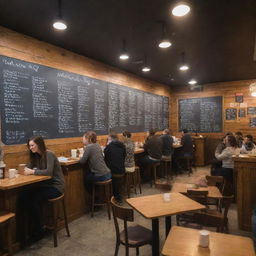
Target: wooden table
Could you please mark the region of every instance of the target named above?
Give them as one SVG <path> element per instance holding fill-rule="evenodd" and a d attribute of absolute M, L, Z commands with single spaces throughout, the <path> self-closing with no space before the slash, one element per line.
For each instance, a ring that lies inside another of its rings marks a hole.
<path fill-rule="evenodd" d="M 234 181 L 236 193 L 237 208 L 238 218 L 238 224 L 240 229 L 248 231 L 251 231 L 252 224 L 251 223 L 252 210 L 256 203 L 256 157 L 248 155 L 240 155 L 236 157 L 233 157 L 234 163 Z"/>
<path fill-rule="evenodd" d="M 29 175 L 18 175 L 18 177 L 11 179 L 7 178 L 3 179 L 0 179 L 0 190 L 7 190 L 11 189 L 16 188 L 27 185 L 51 179 L 51 176 L 47 176 Z"/>
<path fill-rule="evenodd" d="M 170 193 L 170 201 L 167 202 L 163 200 L 163 194 L 159 194 L 139 197 L 126 199 L 127 203 L 142 215 L 147 218 L 152 220 L 152 230 L 153 236 L 152 251 L 152 255 L 155 256 L 159 255 L 159 217 L 165 217 L 166 236 L 168 234 L 171 227 L 171 215 L 173 215 L 192 211 L 204 209 L 206 207 L 198 203 L 179 193 Z"/>
<path fill-rule="evenodd" d="M 250 238 L 232 235 L 214 232 L 210 232 L 209 241 L 209 248 L 203 248 L 198 246 L 199 242 L 199 230 L 184 227 L 174 226 L 170 232 L 163 247 L 162 251 L 162 255 L 167 256 L 255 256 L 255 254 L 252 240 Z"/>
<path fill-rule="evenodd" d="M 208 197 L 210 198 L 221 199 L 223 197 L 219 190 L 216 186 L 211 186 L 195 188 L 191 188 L 188 186 L 192 185 L 191 186 L 194 184 L 180 183 L 176 183 L 176 182 L 172 185 L 172 189 L 171 192 L 186 194 L 188 189 L 190 190 L 203 191 L 208 191 Z"/>

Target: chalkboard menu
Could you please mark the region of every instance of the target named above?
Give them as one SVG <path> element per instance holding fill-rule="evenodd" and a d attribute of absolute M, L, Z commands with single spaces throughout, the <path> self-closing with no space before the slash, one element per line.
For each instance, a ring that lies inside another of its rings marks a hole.
<path fill-rule="evenodd" d="M 182 99 L 179 100 L 179 130 L 187 129 L 191 132 L 199 132 L 203 133 L 210 132 L 222 132 L 222 96 L 217 96 L 215 97 L 198 98 Z"/>
<path fill-rule="evenodd" d="M 40 135 L 46 138 L 54 138 L 77 137 L 89 130 L 93 130 L 100 134 L 106 134 L 110 131 L 120 132 L 126 129 L 132 132 L 139 132 L 146 131 L 151 128 L 161 130 L 168 127 L 169 115 L 169 98 L 149 93 L 123 86 L 52 68 L 3 56 L 0 56 L 0 96 L 1 118 L 1 134 L 2 142 L 8 145 L 24 143 L 27 139 L 33 135 Z"/>

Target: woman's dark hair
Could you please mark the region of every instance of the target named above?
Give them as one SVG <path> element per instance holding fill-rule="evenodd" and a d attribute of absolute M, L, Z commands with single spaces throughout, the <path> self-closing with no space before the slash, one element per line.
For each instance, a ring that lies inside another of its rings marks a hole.
<path fill-rule="evenodd" d="M 227 138 L 228 142 L 231 147 L 238 147 L 238 145 L 236 139 L 233 135 L 228 135 Z"/>
<path fill-rule="evenodd" d="M 118 136 L 116 132 L 112 131 L 113 132 L 110 132 L 108 136 L 113 139 L 117 140 L 118 138 Z"/>
<path fill-rule="evenodd" d="M 122 134 L 124 137 L 131 138 L 132 135 L 131 132 L 130 132 L 126 130 L 126 132 L 125 130 Z"/>
<path fill-rule="evenodd" d="M 234 134 L 237 136 L 243 136 L 242 132 L 238 131 Z"/>
<path fill-rule="evenodd" d="M 247 135 L 244 137 L 248 138 L 252 143 L 253 141 L 253 136 L 251 135 Z"/>
<path fill-rule="evenodd" d="M 46 146 L 44 140 L 41 136 L 32 136 L 27 142 L 27 146 L 29 150 L 29 153 L 30 163 L 32 167 L 42 168 L 46 168 Z M 32 141 L 37 145 L 40 152 L 40 155 L 36 153 L 34 153 L 30 150 L 29 143 L 31 141 Z M 37 161 L 40 157 L 41 158 L 39 162 Z M 37 165 L 40 164 L 40 166 Z"/>
<path fill-rule="evenodd" d="M 89 143 L 96 143 L 97 139 L 97 136 L 95 132 L 93 131 L 89 131 L 85 133 L 84 136 L 84 137 L 88 139 Z"/>
<path fill-rule="evenodd" d="M 181 130 L 184 132 L 182 133 L 188 133 L 188 130 L 186 129 Z"/>
<path fill-rule="evenodd" d="M 150 129 L 149 132 L 149 136 L 154 136 L 156 132 L 156 130 L 154 129 Z"/>

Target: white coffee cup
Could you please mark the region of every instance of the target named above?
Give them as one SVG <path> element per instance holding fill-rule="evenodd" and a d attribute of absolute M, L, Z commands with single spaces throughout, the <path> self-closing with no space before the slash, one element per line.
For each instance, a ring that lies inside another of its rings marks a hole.
<path fill-rule="evenodd" d="M 8 172 L 10 180 L 11 179 L 16 177 L 17 170 L 15 169 L 9 169 Z"/>
<path fill-rule="evenodd" d="M 170 193 L 164 193 L 163 196 L 164 201 L 166 202 L 170 201 L 171 197 L 170 199 Z"/>
<path fill-rule="evenodd" d="M 71 157 L 73 158 L 77 158 L 77 149 L 71 149 Z"/>
<path fill-rule="evenodd" d="M 209 236 L 210 232 L 207 230 L 200 230 L 199 233 L 200 237 L 199 235 L 199 246 L 204 247 L 205 247 L 205 248 L 209 246 Z"/>

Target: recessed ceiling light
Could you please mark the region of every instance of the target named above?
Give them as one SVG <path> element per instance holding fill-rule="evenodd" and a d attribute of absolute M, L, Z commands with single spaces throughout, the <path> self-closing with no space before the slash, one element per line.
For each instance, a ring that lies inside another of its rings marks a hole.
<path fill-rule="evenodd" d="M 53 27 L 58 30 L 63 30 L 67 29 L 67 26 L 64 21 L 60 20 L 58 20 L 53 23 Z"/>
<path fill-rule="evenodd" d="M 188 83 L 191 85 L 193 85 L 197 83 L 198 82 L 194 79 L 191 79 Z"/>
<path fill-rule="evenodd" d="M 148 72 L 152 69 L 148 66 L 146 66 L 142 68 L 142 71 L 144 72 Z"/>
<path fill-rule="evenodd" d="M 190 12 L 190 7 L 186 4 L 178 4 L 180 5 L 176 5 L 172 10 L 172 14 L 175 16 L 180 17 L 184 16 Z"/>
<path fill-rule="evenodd" d="M 182 71 L 185 71 L 189 69 L 190 68 L 186 65 L 183 65 L 178 68 Z"/>
<path fill-rule="evenodd" d="M 167 48 L 171 46 L 172 45 L 170 41 L 168 40 L 164 40 L 160 42 L 159 45 L 160 48 Z"/>

